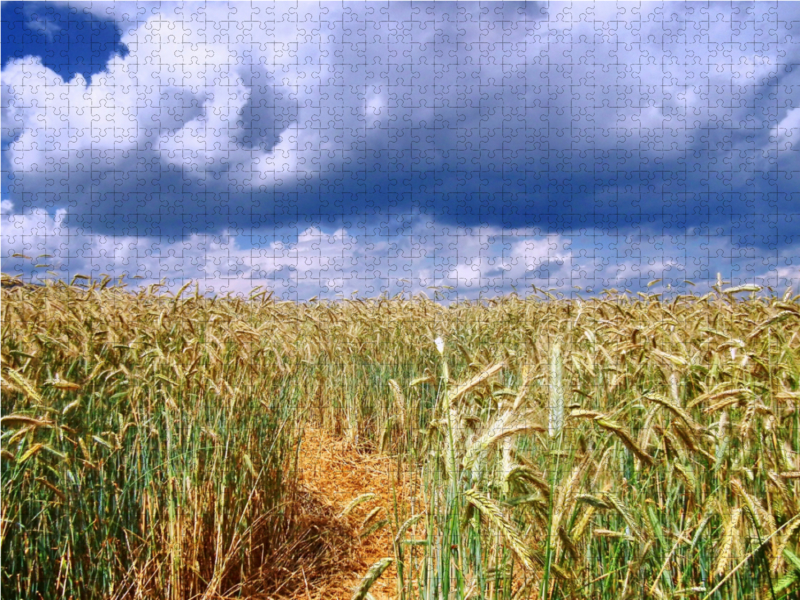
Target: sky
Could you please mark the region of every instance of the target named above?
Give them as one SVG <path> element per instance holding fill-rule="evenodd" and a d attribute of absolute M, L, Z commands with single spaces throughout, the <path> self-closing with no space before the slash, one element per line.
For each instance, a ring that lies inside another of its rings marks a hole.
<path fill-rule="evenodd" d="M 260 286 L 287 300 L 434 294 L 456 301 L 545 289 L 568 296 L 598 295 L 603 289 L 702 294 L 720 277 L 734 285 L 749 283 L 773 287 L 778 294 L 800 282 L 800 56 L 800 3 L 764 2 L 294 3 L 2 2 L 2 156 L 0 259 L 3 272 L 35 282 L 50 278 L 123 276 L 132 289 L 162 281 L 173 291 L 191 279 L 208 295 L 245 294 Z"/>

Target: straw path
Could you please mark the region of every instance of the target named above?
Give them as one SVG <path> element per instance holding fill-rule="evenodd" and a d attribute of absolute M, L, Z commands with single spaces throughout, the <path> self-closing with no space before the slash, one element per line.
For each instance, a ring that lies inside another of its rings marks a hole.
<path fill-rule="evenodd" d="M 330 509 L 330 513 L 338 516 L 353 499 L 363 494 L 372 493 L 376 497 L 357 506 L 337 523 L 349 531 L 348 547 L 336 549 L 336 553 L 348 557 L 339 563 L 341 568 L 327 573 L 315 581 L 309 581 L 307 589 L 293 597 L 306 600 L 329 599 L 352 599 L 353 590 L 371 565 L 385 557 L 394 557 L 392 546 L 394 515 L 394 502 L 392 490 L 396 490 L 401 522 L 410 514 L 412 496 L 414 492 L 413 483 L 409 473 L 397 473 L 396 462 L 390 457 L 374 453 L 334 437 L 320 429 L 306 427 L 298 459 L 298 478 L 301 490 Z M 396 569 L 393 563 L 369 591 L 377 600 L 390 599 L 397 597 Z M 373 521 L 389 519 L 390 523 L 365 538 L 360 540 L 361 523 L 372 510 L 379 506 L 383 509 Z"/>

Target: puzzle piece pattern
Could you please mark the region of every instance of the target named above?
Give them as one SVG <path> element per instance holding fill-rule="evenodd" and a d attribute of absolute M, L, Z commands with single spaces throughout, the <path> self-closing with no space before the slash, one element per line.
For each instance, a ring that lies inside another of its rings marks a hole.
<path fill-rule="evenodd" d="M 197 278 L 213 293 L 244 293 L 264 283 L 286 299 L 426 293 L 456 299 L 532 292 L 532 285 L 566 294 L 595 294 L 606 288 L 642 290 L 651 279 L 664 279 L 656 291 L 689 291 L 687 279 L 707 290 L 719 273 L 733 283 L 754 282 L 779 288 L 796 280 L 797 164 L 798 8 L 774 3 L 466 3 L 416 4 L 381 2 L 361 4 L 313 3 L 107 4 L 105 16 L 94 5 L 4 4 L 3 139 L 3 269 L 36 281 L 51 271 L 68 280 L 76 273 L 138 276 L 143 286 L 166 278 L 172 289 Z M 48 270 L 10 254 L 53 255 Z"/>

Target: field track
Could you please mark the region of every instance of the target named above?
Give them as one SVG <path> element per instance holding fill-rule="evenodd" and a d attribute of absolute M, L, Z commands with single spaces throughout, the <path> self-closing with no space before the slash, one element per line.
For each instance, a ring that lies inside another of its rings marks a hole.
<path fill-rule="evenodd" d="M 372 564 L 384 557 L 392 555 L 392 538 L 390 530 L 385 527 L 360 540 L 360 525 L 368 514 L 377 507 L 382 508 L 374 522 L 387 517 L 393 510 L 392 488 L 395 481 L 394 464 L 389 457 L 376 454 L 365 449 L 358 449 L 344 440 L 337 440 L 320 429 L 306 428 L 297 465 L 301 489 L 326 508 L 331 520 L 323 525 L 340 528 L 347 534 L 338 539 L 339 547 L 330 549 L 330 555 L 341 557 L 320 580 L 310 583 L 308 591 L 295 595 L 297 599 L 315 599 L 350 600 L 361 577 Z M 378 600 L 396 597 L 394 565 L 390 567 L 369 591 Z M 375 494 L 376 498 L 360 504 L 344 517 L 338 517 L 351 501 L 364 494 Z M 398 488 L 411 491 L 410 482 L 400 480 Z M 408 497 L 401 497 L 397 499 L 401 504 L 407 501 Z"/>

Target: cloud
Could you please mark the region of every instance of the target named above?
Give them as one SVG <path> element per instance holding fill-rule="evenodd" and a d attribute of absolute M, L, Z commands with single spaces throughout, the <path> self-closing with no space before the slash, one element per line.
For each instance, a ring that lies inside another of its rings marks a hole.
<path fill-rule="evenodd" d="M 13 60 L 2 73 L 13 125 L 3 127 L 15 139 L 6 153 L 15 178 L 9 189 L 12 197 L 32 207 L 54 202 L 73 207 L 68 222 L 100 232 L 183 234 L 252 225 L 253 211 L 266 223 L 287 223 L 288 215 L 341 215 L 363 210 L 371 196 L 409 210 L 411 197 L 435 207 L 440 218 L 468 226 L 485 222 L 505 227 L 520 220 L 561 233 L 584 226 L 610 229 L 663 219 L 665 198 L 681 206 L 685 222 L 674 223 L 670 214 L 664 227 L 715 224 L 726 217 L 715 210 L 700 216 L 693 210 L 727 189 L 733 213 L 775 190 L 769 159 L 790 147 L 769 142 L 770 130 L 789 119 L 790 109 L 763 115 L 762 89 L 783 96 L 797 75 L 785 68 L 790 61 L 758 24 L 770 17 L 759 5 L 734 22 L 717 7 L 657 5 L 650 14 L 610 4 L 482 7 L 477 12 L 455 4 L 425 7 L 364 5 L 359 7 L 256 5 L 229 15 L 227 3 L 200 7 L 203 18 L 187 19 L 186 7 L 166 5 L 156 14 L 144 4 L 139 19 L 120 20 L 129 56 L 114 55 L 101 75 L 66 83 L 36 61 Z M 734 30 L 753 44 L 724 46 Z M 787 200 L 799 192 L 792 182 L 780 192 Z M 520 217 L 507 218 L 497 208 L 511 207 Z M 781 20 L 773 27 L 788 36 L 788 25 Z M 729 128 L 746 124 L 741 140 Z"/>
<path fill-rule="evenodd" d="M 767 258 L 748 248 L 734 245 L 722 237 L 703 235 L 693 229 L 673 236 L 655 234 L 619 236 L 593 230 L 572 238 L 529 229 L 461 228 L 433 223 L 421 213 L 405 221 L 402 234 L 382 235 L 366 228 L 324 230 L 313 226 L 300 230 L 275 231 L 267 238 L 260 232 L 194 234 L 185 239 L 166 240 L 159 238 L 92 234 L 64 226 L 65 209 L 51 214 L 41 209 L 19 214 L 10 200 L 2 200 L 0 250 L 4 257 L 49 254 L 48 266 L 34 269 L 30 261 L 20 258 L 4 258 L 4 271 L 33 281 L 50 278 L 50 271 L 67 281 L 79 273 L 99 279 L 106 273 L 116 279 L 123 275 L 134 290 L 165 280 L 169 290 L 175 291 L 187 281 L 197 281 L 202 294 L 248 294 L 259 285 L 275 292 L 277 297 L 294 300 L 347 297 L 357 293 L 360 297 L 432 294 L 431 287 L 453 287 L 443 294 L 451 300 L 491 297 L 516 291 L 524 297 L 538 287 L 567 295 L 577 292 L 595 294 L 609 288 L 644 290 L 647 282 L 661 277 L 673 290 L 704 293 L 719 272 L 736 284 L 748 282 L 782 289 L 797 280 L 800 245 L 796 241 Z M 698 280 L 696 289 L 685 286 L 685 280 Z"/>
<path fill-rule="evenodd" d="M 770 130 L 770 141 L 774 141 L 779 150 L 792 151 L 796 152 L 800 150 L 800 108 L 795 108 L 790 110 L 777 126 Z"/>
<path fill-rule="evenodd" d="M 10 175 L 3 199 L 3 271 L 31 269 L 9 254 L 55 254 L 60 273 L 142 275 L 142 282 L 195 278 L 219 291 L 245 291 L 265 283 L 287 297 L 414 293 L 445 284 L 466 297 L 537 288 L 636 288 L 664 275 L 675 287 L 685 279 L 714 279 L 718 270 L 742 281 L 785 282 L 796 276 L 797 244 L 792 226 L 800 193 L 793 160 L 800 117 L 791 90 L 800 83 L 790 25 L 799 8 L 781 4 L 779 20 L 764 6 L 657 4 L 644 11 L 631 4 L 366 5 L 74 3 L 75 8 L 114 18 L 129 54 L 117 51 L 90 81 L 80 73 L 68 81 L 34 55 L 9 60 L 2 72 L 3 165 Z"/>

